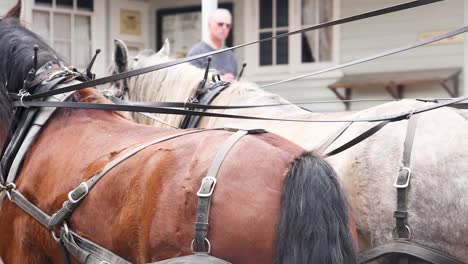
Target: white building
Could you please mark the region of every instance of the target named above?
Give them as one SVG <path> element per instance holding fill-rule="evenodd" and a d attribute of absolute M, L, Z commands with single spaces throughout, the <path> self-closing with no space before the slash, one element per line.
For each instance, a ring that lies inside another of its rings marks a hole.
<path fill-rule="evenodd" d="M 112 58 L 113 38 L 119 38 L 125 41 L 133 54 L 142 49 L 157 49 L 165 38 L 172 40 L 173 56 L 184 56 L 191 45 L 199 40 L 201 35 L 201 0 L 24 0 L 24 19 L 34 31 L 41 35 L 77 67 L 84 67 L 95 49 L 101 48 L 102 52 L 96 64 L 96 70 L 99 76 L 104 76 Z M 292 77 L 364 57 L 409 44 L 428 37 L 463 26 L 464 22 L 464 0 L 447 0 L 439 3 L 348 24 L 316 32 L 312 32 L 283 39 L 261 45 L 256 45 L 236 50 L 239 63 L 248 62 L 244 78 L 263 84 Z M 463 35 L 443 42 L 427 46 L 375 61 L 318 76 L 268 88 L 272 92 L 279 93 L 294 102 L 337 99 L 329 85 L 343 79 L 351 98 L 364 98 L 421 97 L 450 97 L 448 92 L 440 81 L 447 78 L 446 87 L 454 95 L 461 95 L 464 89 L 460 87 L 458 93 L 454 90 L 458 81 L 462 84 L 463 74 L 456 75 L 464 66 L 464 46 Z M 232 38 L 228 44 L 234 45 L 282 33 L 321 22 L 405 2 L 397 0 L 248 0 L 224 1 L 220 0 L 218 5 L 231 9 L 233 13 L 233 23 Z M 343 103 L 307 105 L 313 110 L 338 111 L 346 109 Z M 16 0 L 0 0 L 0 14 L 15 4 Z M 362 109 L 373 103 L 350 103 L 350 109 Z M 336 88 L 343 97 L 347 94 L 344 88 Z"/>

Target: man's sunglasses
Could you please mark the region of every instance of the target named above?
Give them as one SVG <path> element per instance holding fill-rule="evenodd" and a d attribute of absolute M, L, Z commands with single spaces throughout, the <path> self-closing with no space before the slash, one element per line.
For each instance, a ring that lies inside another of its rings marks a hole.
<path fill-rule="evenodd" d="M 219 27 L 223 27 L 224 26 L 228 29 L 230 29 L 231 25 L 232 24 L 221 22 L 217 22 L 217 24 Z"/>

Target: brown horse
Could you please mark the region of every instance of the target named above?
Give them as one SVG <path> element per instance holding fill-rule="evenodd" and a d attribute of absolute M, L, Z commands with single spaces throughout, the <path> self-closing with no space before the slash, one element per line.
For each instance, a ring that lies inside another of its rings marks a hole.
<path fill-rule="evenodd" d="M 270 133 L 244 136 L 229 152 L 221 167 L 211 205 L 208 237 L 212 246 L 212 255 L 233 263 L 355 263 L 356 255 L 351 231 L 355 229 L 347 215 L 348 207 L 333 170 L 326 162 L 288 141 Z M 206 130 L 162 142 L 146 148 L 113 168 L 96 184 L 67 221 L 69 229 L 133 263 L 146 263 L 190 254 L 197 204 L 197 190 L 220 147 L 232 133 L 225 130 Z M 15 182 L 17 188 L 29 201 L 49 215 L 58 211 L 67 199 L 67 193 L 111 162 L 128 151 L 147 142 L 182 132 L 135 124 L 123 118 L 119 113 L 99 110 L 60 110 L 55 112 L 29 150 Z M 39 45 L 38 68 L 50 61 L 57 61 L 59 56 L 33 33 L 22 27 L 15 18 L 5 18 L 0 24 L 0 110 L 1 132 L 0 145 L 8 145 L 8 128 L 11 122 L 19 122 L 13 116 L 12 106 L 5 93 L 17 93 L 33 64 L 33 45 Z M 0 255 L 5 264 L 26 263 L 61 263 L 62 258 L 50 231 L 9 200 L 5 199 L 0 208 Z M 92 88 L 73 93 L 72 101 L 109 103 Z M 9 190 L 2 188 L 4 195 Z"/>

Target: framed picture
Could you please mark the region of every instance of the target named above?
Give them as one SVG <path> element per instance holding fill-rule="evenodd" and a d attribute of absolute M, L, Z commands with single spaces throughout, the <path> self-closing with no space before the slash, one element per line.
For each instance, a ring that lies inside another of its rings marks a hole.
<path fill-rule="evenodd" d="M 120 9 L 120 33 L 123 34 L 137 35 L 141 35 L 141 22 L 142 24 L 141 16 L 141 12 L 137 10 Z"/>
<path fill-rule="evenodd" d="M 170 41 L 171 47 L 171 56 L 177 58 L 185 57 L 192 46 L 201 40 L 201 6 L 190 6 L 179 8 L 161 9 L 156 12 L 156 23 L 157 27 L 156 42 L 156 50 L 160 50 L 166 38 Z M 217 5 L 221 8 L 228 9 L 233 15 L 234 20 L 233 3 L 224 3 Z M 229 36 L 226 40 L 226 45 L 232 46 L 233 40 L 233 31 L 231 31 Z"/>

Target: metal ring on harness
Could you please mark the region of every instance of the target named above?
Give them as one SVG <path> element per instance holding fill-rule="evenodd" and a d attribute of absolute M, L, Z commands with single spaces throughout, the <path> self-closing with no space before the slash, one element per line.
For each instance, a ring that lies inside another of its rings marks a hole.
<path fill-rule="evenodd" d="M 193 247 L 195 239 L 192 240 L 191 245 L 191 249 L 194 254 L 201 253 L 210 254 L 211 252 L 211 245 L 208 239 L 205 236 L 205 241 L 207 244 L 207 251 L 205 252 L 195 252 L 193 251 Z"/>
<path fill-rule="evenodd" d="M 23 100 L 24 96 L 28 95 L 28 96 L 30 95 L 29 92 L 23 91 L 23 90 L 19 92 L 20 98 L 20 102 L 21 106 L 25 108 L 29 108 L 29 106 L 24 105 Z"/>
<path fill-rule="evenodd" d="M 408 233 L 408 237 L 404 238 L 399 238 L 394 235 L 397 232 L 395 232 L 397 228 L 397 227 L 394 228 L 392 232 L 394 239 L 395 240 L 411 240 L 412 236 L 412 232 L 409 226 L 405 224 L 405 227 Z"/>
<path fill-rule="evenodd" d="M 61 240 L 60 235 L 58 238 L 55 234 L 54 230 L 51 230 L 51 233 L 54 240 L 58 242 L 59 241 Z M 63 222 L 63 227 L 65 231 L 65 234 L 68 235 L 69 233 L 69 229 L 67 224 L 65 223 L 67 222 Z"/>
<path fill-rule="evenodd" d="M 103 95 L 104 96 L 107 98 L 114 96 L 115 96 L 111 90 L 109 89 L 104 89 L 106 90 L 102 90 L 101 92 Z"/>
<path fill-rule="evenodd" d="M 13 183 L 7 183 L 4 185 L 0 184 L 0 193 L 4 191 L 6 191 L 6 195 L 10 201 L 12 200 L 10 192 L 10 190 L 15 189 L 16 189 L 16 185 Z"/>

